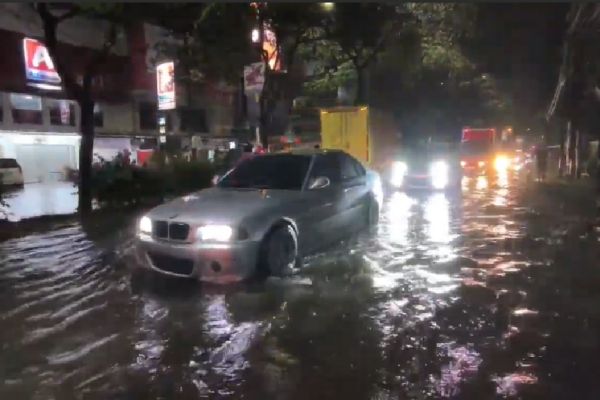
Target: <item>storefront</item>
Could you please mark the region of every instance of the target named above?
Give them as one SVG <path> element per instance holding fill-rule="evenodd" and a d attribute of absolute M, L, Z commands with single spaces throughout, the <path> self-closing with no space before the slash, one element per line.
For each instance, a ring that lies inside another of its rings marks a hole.
<path fill-rule="evenodd" d="M 78 169 L 80 138 L 79 129 L 81 117 L 79 108 L 76 102 L 68 97 L 61 85 L 61 79 L 55 69 L 55 65 L 43 43 L 35 38 L 27 37 L 20 33 L 0 29 L 0 46 L 6 50 L 6 56 L 0 64 L 0 157 L 15 158 L 22 168 L 26 183 L 59 181 L 65 179 L 67 169 Z M 98 76 L 94 79 L 93 88 L 96 97 L 103 104 L 111 103 L 112 119 L 104 122 L 101 106 L 96 107 L 94 120 L 97 130 L 103 129 L 103 125 L 109 125 L 108 129 L 116 129 L 112 120 L 122 125 L 122 121 L 130 121 L 134 118 L 129 110 L 114 112 L 115 104 L 127 104 L 128 98 L 127 85 L 119 79 L 127 79 L 121 74 L 124 57 L 111 55 Z M 69 67 L 79 80 L 84 66 L 81 61 L 96 50 L 93 49 L 65 45 L 65 59 L 69 60 Z M 120 131 L 131 132 L 131 129 L 124 128 Z"/>

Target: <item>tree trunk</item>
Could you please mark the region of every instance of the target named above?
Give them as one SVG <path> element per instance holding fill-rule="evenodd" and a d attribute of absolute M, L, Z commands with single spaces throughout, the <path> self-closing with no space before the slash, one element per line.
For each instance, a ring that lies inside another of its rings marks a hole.
<path fill-rule="evenodd" d="M 561 179 L 565 174 L 566 168 L 565 164 L 566 164 L 566 143 L 568 135 L 568 130 L 569 132 L 571 123 L 572 122 L 568 121 L 564 129 L 560 129 L 560 150 L 558 164 L 558 175 Z"/>
<path fill-rule="evenodd" d="M 92 163 L 94 139 L 94 101 L 88 98 L 83 100 L 79 103 L 81 110 L 81 142 L 79 154 L 79 212 L 82 214 L 88 214 L 92 209 Z"/>
<path fill-rule="evenodd" d="M 366 103 L 365 100 L 364 76 L 364 69 L 362 68 L 357 67 L 356 69 L 357 77 L 357 83 L 355 101 L 355 105 L 363 105 Z"/>
<path fill-rule="evenodd" d="M 568 168 L 567 175 L 570 179 L 574 178 L 576 174 L 576 139 L 578 127 L 571 121 L 570 129 L 568 133 L 567 158 L 567 164 Z"/>
<path fill-rule="evenodd" d="M 581 176 L 582 170 L 582 159 L 581 161 L 582 153 L 582 148 L 581 150 L 582 142 L 582 135 L 580 130 L 579 129 L 576 131 L 575 144 L 575 176 L 578 180 Z"/>

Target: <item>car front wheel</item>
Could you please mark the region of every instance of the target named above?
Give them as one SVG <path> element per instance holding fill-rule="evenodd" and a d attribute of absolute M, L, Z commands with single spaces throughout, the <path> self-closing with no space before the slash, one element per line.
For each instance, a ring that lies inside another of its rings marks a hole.
<path fill-rule="evenodd" d="M 271 275 L 281 277 L 290 275 L 298 260 L 298 242 L 296 232 L 291 226 L 287 224 L 274 229 L 268 236 L 263 244 L 260 257 L 259 263 L 263 274 Z"/>
<path fill-rule="evenodd" d="M 378 224 L 380 216 L 380 211 L 378 202 L 373 198 L 371 197 L 368 202 L 367 205 L 367 226 L 370 228 L 375 226 Z"/>

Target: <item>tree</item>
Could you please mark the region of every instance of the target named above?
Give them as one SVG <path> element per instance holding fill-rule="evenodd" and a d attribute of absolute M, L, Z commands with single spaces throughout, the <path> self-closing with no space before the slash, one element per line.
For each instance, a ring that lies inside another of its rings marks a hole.
<path fill-rule="evenodd" d="M 410 3 L 406 7 L 411 16 L 404 25 L 401 34 L 393 37 L 370 73 L 374 94 L 370 102 L 393 109 L 400 121 L 404 134 L 429 135 L 458 132 L 463 125 L 493 124 L 504 124 L 511 113 L 511 103 L 504 87 L 504 82 L 482 68 L 467 50 L 470 41 L 474 34 L 474 26 L 477 16 L 477 8 L 469 4 L 458 4 Z"/>
<path fill-rule="evenodd" d="M 263 142 L 267 143 L 269 135 L 280 128 L 272 124 L 272 116 L 279 101 L 285 101 L 289 110 L 294 95 L 302 88 L 299 82 L 300 76 L 296 67 L 299 61 L 298 50 L 302 44 L 315 40 L 309 34 L 312 28 L 319 25 L 323 19 L 323 9 L 317 4 L 304 5 L 281 3 L 262 3 L 256 6 L 240 3 L 216 3 L 202 13 L 207 16 L 199 24 L 198 13 L 189 12 L 190 18 L 197 21 L 184 26 L 178 33 L 180 37 L 187 38 L 178 45 L 163 46 L 160 51 L 175 57 L 184 74 L 197 79 L 225 80 L 231 84 L 239 85 L 244 66 L 260 60 L 267 65 L 269 56 L 260 45 L 252 43 L 251 32 L 256 29 L 260 32 L 259 36 L 264 36 L 264 27 L 268 26 L 275 35 L 278 44 L 277 61 L 283 65 L 285 71 L 276 71 L 266 68 L 265 84 L 260 97 L 261 109 L 260 122 Z M 165 21 L 164 26 L 171 29 L 169 21 Z"/>
<path fill-rule="evenodd" d="M 118 25 L 123 21 L 123 7 L 115 3 L 103 3 L 96 5 L 83 5 L 55 6 L 45 3 L 36 3 L 35 7 L 43 23 L 45 45 L 55 65 L 56 70 L 60 76 L 67 94 L 77 102 L 81 110 L 81 122 L 80 126 L 81 140 L 79 155 L 79 203 L 78 212 L 87 213 L 92 210 L 91 177 L 91 169 L 94 139 L 94 97 L 92 89 L 92 83 L 115 43 Z M 110 22 L 105 34 L 105 39 L 102 48 L 92 57 L 88 59 L 83 72 L 82 81 L 78 82 L 75 71 L 71 69 L 63 48 L 58 42 L 57 33 L 60 25 L 63 21 L 78 16 L 84 16 L 104 19 Z"/>
<path fill-rule="evenodd" d="M 352 82 L 356 83 L 355 104 L 361 104 L 367 102 L 366 95 L 366 73 L 369 67 L 375 63 L 391 40 L 402 33 L 409 19 L 404 6 L 369 3 L 336 3 L 319 26 L 313 28 L 310 32 L 312 41 L 301 48 L 301 53 L 307 62 L 314 64 L 315 69 L 312 79 L 304 85 L 309 94 L 320 96 L 335 91 L 337 87 Z"/>

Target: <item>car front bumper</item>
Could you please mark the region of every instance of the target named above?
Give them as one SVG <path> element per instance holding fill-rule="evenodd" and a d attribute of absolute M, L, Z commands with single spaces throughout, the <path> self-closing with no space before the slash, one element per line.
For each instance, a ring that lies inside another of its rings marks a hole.
<path fill-rule="evenodd" d="M 406 175 L 403 180 L 401 186 L 393 187 L 397 190 L 423 190 L 442 191 L 447 189 L 451 186 L 448 182 L 443 188 L 435 188 L 432 182 L 432 178 L 428 175 Z"/>
<path fill-rule="evenodd" d="M 236 282 L 250 277 L 255 274 L 258 261 L 260 242 L 246 241 L 227 243 L 182 243 L 157 239 L 147 236 L 137 237 L 136 250 L 136 259 L 142 267 L 153 270 L 161 274 L 175 277 L 192 278 L 205 282 L 220 283 Z"/>

